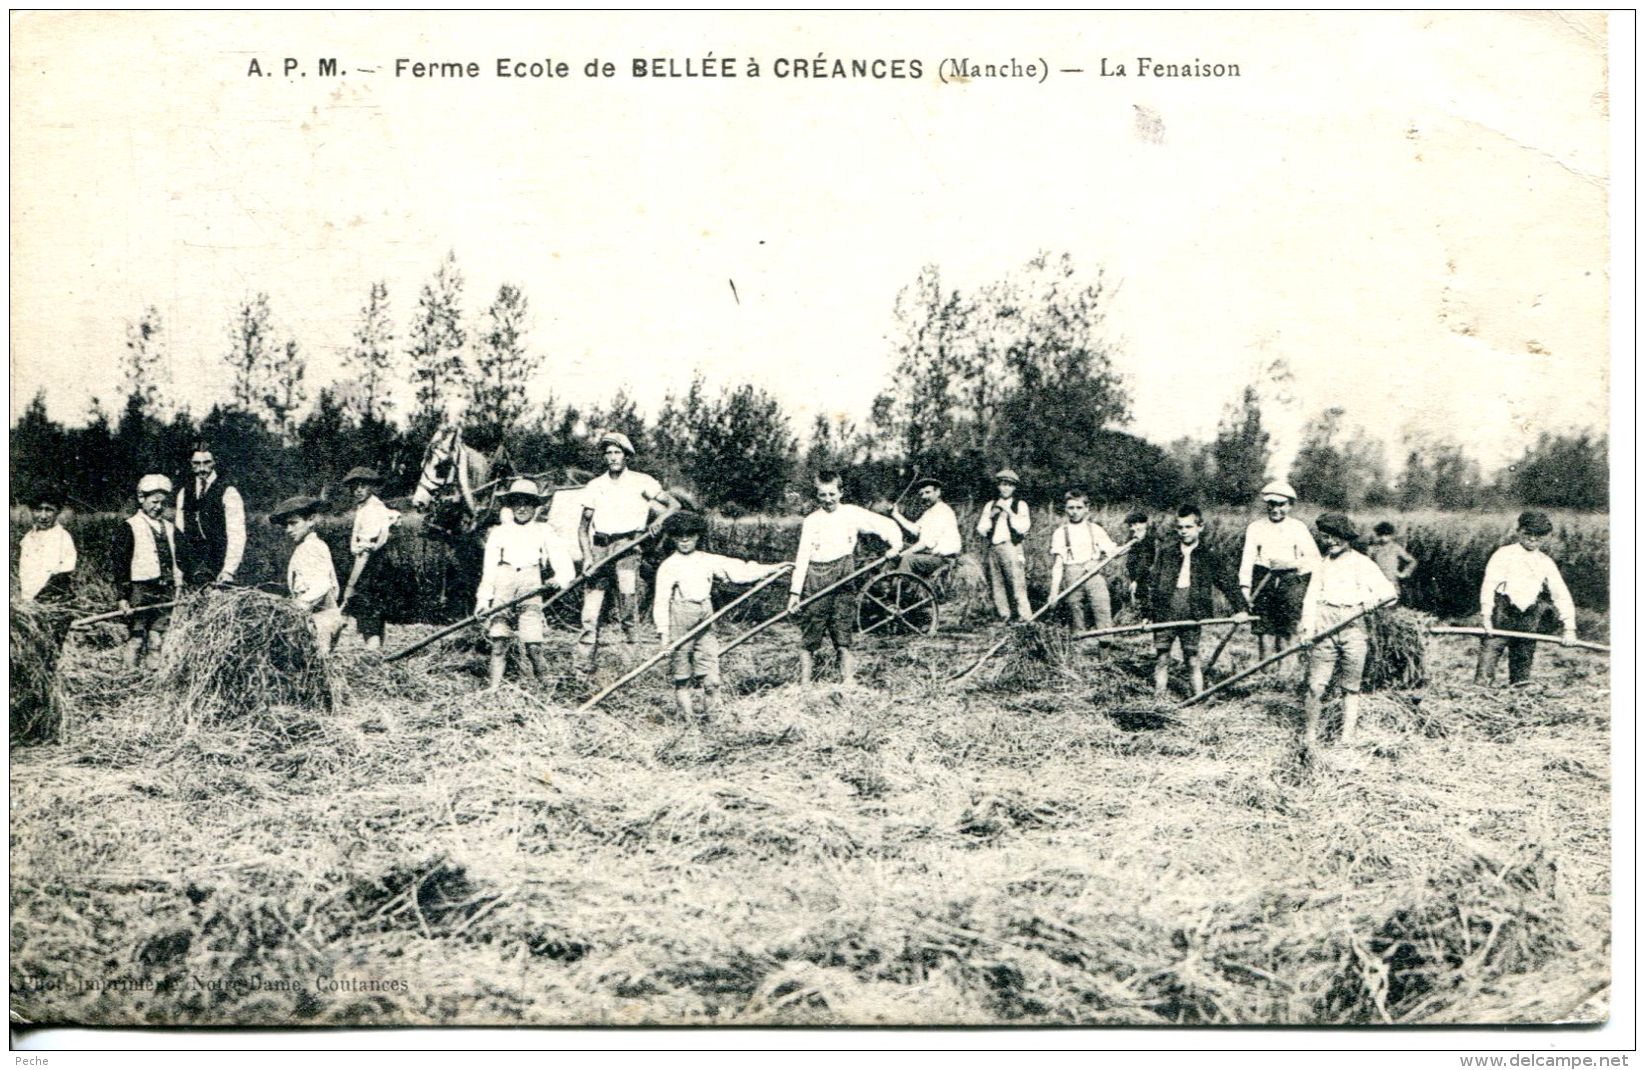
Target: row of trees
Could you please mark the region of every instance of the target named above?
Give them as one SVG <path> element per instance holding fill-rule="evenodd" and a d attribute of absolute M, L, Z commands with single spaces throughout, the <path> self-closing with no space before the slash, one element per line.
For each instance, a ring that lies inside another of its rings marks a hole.
<path fill-rule="evenodd" d="M 255 504 L 333 487 L 350 466 L 366 462 L 391 474 L 391 491 L 408 490 L 425 444 L 448 413 L 461 410 L 471 445 L 505 453 L 515 468 L 563 477 L 595 465 L 589 438 L 600 428 L 621 429 L 642 449 L 646 469 L 692 488 L 706 505 L 737 511 L 771 510 L 807 472 L 824 466 L 847 469 L 851 493 L 865 499 L 894 497 L 914 469 L 947 480 L 961 497 L 987 491 L 987 472 L 1007 458 L 1037 498 L 1080 483 L 1103 502 L 1166 505 L 1189 497 L 1210 503 L 1248 503 L 1271 472 L 1273 453 L 1257 384 L 1233 397 L 1211 442 L 1181 439 L 1162 448 L 1130 433 L 1131 401 L 1105 323 L 1113 288 L 1102 273 L 1082 273 L 1071 257 L 1041 254 L 1017 271 L 969 292 L 945 287 L 938 268 L 929 265 L 898 295 L 893 312 L 894 371 L 861 423 L 839 414 L 817 416 L 802 451 L 791 421 L 776 398 L 751 384 L 712 387 L 698 374 L 684 393 L 670 393 L 649 421 L 626 390 L 585 411 L 554 398 L 532 405 L 525 387 L 546 360 L 527 340 L 529 302 L 520 287 L 505 282 L 473 323 L 463 314 L 464 277 L 451 254 L 421 289 L 403 342 L 396 337 L 387 284 L 370 284 L 347 355 L 345 379 L 322 388 L 308 407 L 306 365 L 298 340 L 280 331 L 266 294 L 256 294 L 234 307 L 223 359 L 232 372 L 230 396 L 200 419 L 168 405 L 167 335 L 158 310 L 150 307 L 128 328 L 124 359 L 126 400 L 116 417 L 96 401 L 85 425 L 72 428 L 51 421 L 39 395 L 12 428 L 11 463 L 20 491 L 36 477 L 63 484 L 83 509 L 123 504 L 140 473 L 158 470 L 181 476 L 195 441 L 206 440 Z M 1311 501 L 1335 507 L 1464 508 L 1511 503 L 1591 510 L 1608 504 L 1607 442 L 1601 437 L 1543 435 L 1519 461 L 1491 479 L 1454 442 L 1407 441 L 1398 468 L 1390 467 L 1384 445 L 1348 424 L 1346 410 L 1332 407 L 1308 424 L 1288 475 Z"/>

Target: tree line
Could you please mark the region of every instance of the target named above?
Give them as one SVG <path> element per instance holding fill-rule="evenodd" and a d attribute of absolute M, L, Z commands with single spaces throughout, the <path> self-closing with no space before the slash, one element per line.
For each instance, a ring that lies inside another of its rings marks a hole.
<path fill-rule="evenodd" d="M 18 494 L 48 479 L 82 509 L 122 508 L 138 476 L 151 470 L 181 476 L 194 443 L 205 441 L 255 505 L 334 488 L 349 467 L 366 463 L 390 474 L 391 490 L 409 489 L 425 444 L 449 414 L 460 411 L 470 445 L 506 456 L 515 469 L 577 476 L 595 464 L 589 439 L 600 428 L 620 429 L 637 444 L 646 469 L 694 491 L 703 505 L 731 512 L 767 511 L 792 504 L 807 472 L 827 466 L 846 470 L 850 493 L 866 501 L 894 497 L 914 470 L 985 494 L 988 471 L 1006 460 L 1047 496 L 1080 484 L 1100 503 L 1248 503 L 1269 476 L 1273 455 L 1258 383 L 1245 386 L 1230 400 L 1212 439 L 1152 443 L 1130 432 L 1132 399 L 1115 362 L 1122 350 L 1105 326 L 1114 287 L 1102 271 L 1083 272 L 1070 255 L 1039 254 L 1017 270 L 969 291 L 947 287 L 937 266 L 927 266 L 895 299 L 889 340 L 896 365 L 863 420 L 818 414 L 802 444 L 779 400 L 752 384 L 712 386 L 699 374 L 648 418 L 625 388 L 587 409 L 551 397 L 532 404 L 525 388 L 548 358 L 528 343 L 529 302 L 521 286 L 505 282 L 473 320 L 464 311 L 465 278 L 451 254 L 420 289 L 403 336 L 397 336 L 387 284 L 370 283 L 346 354 L 344 377 L 310 395 L 305 354 L 297 339 L 280 330 L 266 293 L 252 294 L 231 309 L 222 359 L 231 373 L 229 395 L 198 418 L 170 402 L 166 326 L 152 305 L 128 325 L 123 356 L 124 402 L 113 414 L 96 398 L 83 425 L 69 427 L 48 418 L 43 393 L 34 398 L 11 428 L 11 463 Z M 1597 510 L 1608 506 L 1608 443 L 1602 436 L 1543 434 L 1512 464 L 1490 476 L 1454 442 L 1432 439 L 1404 441 L 1391 464 L 1386 445 L 1350 424 L 1344 408 L 1329 408 L 1307 423 L 1288 476 L 1309 501 L 1336 508 L 1467 508 L 1528 505 Z"/>

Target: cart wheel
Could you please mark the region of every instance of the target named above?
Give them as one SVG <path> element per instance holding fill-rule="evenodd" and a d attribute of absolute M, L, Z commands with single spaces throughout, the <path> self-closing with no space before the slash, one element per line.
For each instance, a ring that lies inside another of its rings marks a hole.
<path fill-rule="evenodd" d="M 935 634 L 938 623 L 938 605 L 935 591 L 927 581 L 910 573 L 892 572 L 876 577 L 860 593 L 858 603 L 858 625 L 860 633 L 911 634 Z"/>

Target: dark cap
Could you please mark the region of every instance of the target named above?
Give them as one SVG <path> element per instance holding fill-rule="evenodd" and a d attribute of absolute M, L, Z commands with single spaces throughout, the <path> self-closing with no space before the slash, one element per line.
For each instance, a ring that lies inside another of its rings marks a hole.
<path fill-rule="evenodd" d="M 1517 525 L 1518 530 L 1533 536 L 1545 536 L 1552 533 L 1554 527 L 1546 513 L 1539 511 L 1527 511 L 1520 514 Z"/>
<path fill-rule="evenodd" d="M 271 523 L 281 523 L 292 517 L 313 515 L 325 511 L 326 503 L 322 500 L 308 495 L 299 495 L 283 500 L 276 509 L 269 514 L 268 518 Z"/>
<path fill-rule="evenodd" d="M 356 466 L 349 471 L 342 481 L 345 486 L 357 483 L 382 484 L 384 481 L 382 476 L 374 469 L 362 466 Z"/>
<path fill-rule="evenodd" d="M 707 532 L 708 526 L 706 519 L 696 512 L 680 512 L 674 514 L 666 524 L 667 534 L 674 537 L 701 536 Z"/>
<path fill-rule="evenodd" d="M 932 477 L 923 477 L 914 481 L 910 489 L 915 492 L 929 486 L 942 490 L 944 485 L 939 479 Z"/>
<path fill-rule="evenodd" d="M 1140 511 L 1132 511 L 1126 516 L 1124 521 L 1127 525 L 1141 523 L 1148 523 L 1149 519 L 1148 515 Z"/>
<path fill-rule="evenodd" d="M 1320 532 L 1332 535 L 1346 541 L 1351 541 L 1359 537 L 1351 519 L 1341 513 L 1326 513 L 1321 515 L 1316 519 L 1315 526 Z"/>

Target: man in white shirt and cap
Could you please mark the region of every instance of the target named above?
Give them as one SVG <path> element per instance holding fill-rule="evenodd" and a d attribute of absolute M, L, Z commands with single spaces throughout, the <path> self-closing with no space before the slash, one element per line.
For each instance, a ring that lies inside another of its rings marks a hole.
<path fill-rule="evenodd" d="M 165 475 L 153 474 L 142 476 L 137 487 L 138 510 L 115 528 L 111 565 L 120 609 L 127 614 L 128 640 L 121 657 L 128 668 L 151 664 L 161 655 L 170 620 L 170 608 L 136 613 L 132 611 L 176 601 L 183 577 L 178 558 L 177 530 L 164 514 L 173 485 Z"/>
<path fill-rule="evenodd" d="M 1026 584 L 1026 565 L 1022 544 L 1031 526 L 1031 515 L 1028 505 L 1015 495 L 1021 481 L 1013 469 L 1005 468 L 994 474 L 999 496 L 983 508 L 975 530 L 985 541 L 985 563 L 997 616 L 1002 624 L 1010 620 L 1014 600 L 1018 619 L 1025 622 L 1032 618 Z"/>
<path fill-rule="evenodd" d="M 175 523 L 182 540 L 185 580 L 192 586 L 233 582 L 243 559 L 246 544 L 245 507 L 240 492 L 220 478 L 212 450 L 201 445 L 191 456 L 192 479 L 177 493 Z"/>
<path fill-rule="evenodd" d="M 23 599 L 45 603 L 62 602 L 72 597 L 71 581 L 77 564 L 77 552 L 72 536 L 60 523 L 61 496 L 43 487 L 28 499 L 34 527 L 22 537 L 19 552 L 19 590 Z"/>
<path fill-rule="evenodd" d="M 1314 523 L 1325 552 L 1310 576 L 1299 623 L 1303 636 L 1314 636 L 1398 596 L 1398 591 L 1376 563 L 1351 547 L 1358 534 L 1353 522 L 1343 514 L 1325 513 Z M 1369 632 L 1365 618 L 1361 615 L 1354 623 L 1308 648 L 1305 705 L 1304 754 L 1310 761 L 1316 756 L 1322 707 L 1327 693 L 1333 689 L 1342 695 L 1343 710 L 1340 742 L 1351 744 L 1357 724 L 1362 680 L 1369 644 Z"/>
<path fill-rule="evenodd" d="M 1526 511 L 1518 518 L 1515 542 L 1496 550 L 1488 561 L 1478 599 L 1484 629 L 1552 634 L 1557 629 L 1567 644 L 1576 638 L 1575 603 L 1556 564 L 1542 549 L 1543 542 L 1552 532 L 1552 522 L 1544 512 Z M 1536 649 L 1535 641 L 1488 636 L 1481 641 L 1474 681 L 1485 686 L 1493 682 L 1497 665 L 1504 647 L 1508 650 L 1510 683 L 1517 686 L 1530 680 Z"/>
<path fill-rule="evenodd" d="M 871 534 L 883 540 L 894 553 L 902 547 L 901 531 L 894 520 L 859 506 L 842 503 L 842 479 L 837 471 L 823 470 L 815 476 L 815 490 L 818 506 L 802 523 L 790 588 L 789 609 L 791 613 L 800 601 L 843 580 L 856 568 L 855 555 L 860 534 Z M 852 650 L 856 628 L 854 591 L 838 589 L 806 606 L 798 615 L 801 634 L 800 683 L 808 687 L 813 679 L 815 653 L 829 640 L 837 652 L 843 684 L 854 683 L 855 658 Z"/>
<path fill-rule="evenodd" d="M 605 469 L 582 489 L 583 511 L 578 540 L 585 572 L 602 562 L 610 548 L 645 534 L 656 535 L 663 520 L 679 508 L 679 503 L 652 476 L 632 470 L 629 465 L 636 452 L 630 439 L 620 431 L 604 431 L 597 437 Z M 584 588 L 580 631 L 574 657 L 574 668 L 584 673 L 593 671 L 600 634 L 601 616 L 607 595 L 615 592 L 624 639 L 631 651 L 639 625 L 638 580 L 643 556 L 637 546 L 603 568 Z"/>
<path fill-rule="evenodd" d="M 1271 481 L 1260 490 L 1267 515 L 1247 525 L 1238 573 L 1239 584 L 1254 616 L 1253 631 L 1257 636 L 1259 659 L 1294 644 L 1309 578 L 1320 559 L 1318 544 L 1305 524 L 1289 516 L 1298 494 L 1287 481 Z"/>
<path fill-rule="evenodd" d="M 912 489 L 924 507 L 917 522 L 908 518 L 897 506 L 893 508 L 892 517 L 907 534 L 915 538 L 915 542 L 904 551 L 903 560 L 911 571 L 921 576 L 931 576 L 950 566 L 964 549 L 956 513 L 943 499 L 943 484 L 935 478 L 925 477 L 914 482 Z"/>

